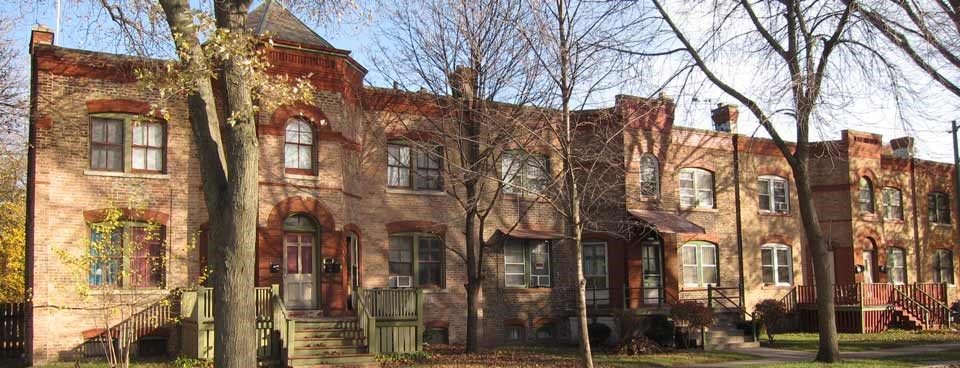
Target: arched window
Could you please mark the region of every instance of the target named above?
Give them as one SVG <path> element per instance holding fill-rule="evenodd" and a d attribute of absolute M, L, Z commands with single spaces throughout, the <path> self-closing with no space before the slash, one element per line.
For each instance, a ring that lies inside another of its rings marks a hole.
<path fill-rule="evenodd" d="M 859 181 L 859 198 L 860 212 L 865 214 L 870 213 L 874 213 L 874 208 L 873 185 L 869 178 L 865 177 L 861 177 Z"/>
<path fill-rule="evenodd" d="M 792 277 L 793 273 L 792 266 L 792 254 L 791 249 L 788 245 L 772 243 L 763 245 L 761 247 L 762 276 L 764 284 L 773 285 L 792 285 Z"/>
<path fill-rule="evenodd" d="M 640 164 L 640 191 L 641 196 L 650 197 L 656 197 L 659 193 L 659 185 L 660 181 L 659 164 L 658 160 L 654 155 L 648 153 L 641 155 Z"/>
<path fill-rule="evenodd" d="M 787 180 L 778 176 L 760 176 L 758 179 L 759 205 L 759 211 L 767 213 L 773 213 L 784 214 L 789 213 L 789 185 Z"/>
<path fill-rule="evenodd" d="M 680 206 L 683 208 L 714 208 L 714 186 L 713 173 L 704 169 L 694 168 L 682 168 L 679 173 L 680 197 Z"/>
<path fill-rule="evenodd" d="M 708 285 L 717 285 L 719 277 L 717 263 L 718 258 L 716 245 L 707 242 L 699 241 L 694 241 L 682 245 L 682 263 L 683 281 L 685 286 L 698 287 L 704 287 Z"/>
<path fill-rule="evenodd" d="M 934 254 L 934 282 L 939 283 L 954 284 L 953 256 L 951 251 L 947 249 L 937 249 Z"/>
<path fill-rule="evenodd" d="M 884 213 L 883 214 L 885 220 L 903 220 L 902 197 L 901 191 L 897 188 L 891 187 L 885 187 L 882 192 Z"/>
<path fill-rule="evenodd" d="M 902 248 L 892 247 L 887 249 L 887 273 L 889 281 L 894 284 L 905 284 L 907 279 L 906 270 L 906 261 L 905 252 Z"/>
<path fill-rule="evenodd" d="M 949 197 L 947 194 L 940 192 L 935 192 L 928 194 L 928 218 L 931 223 L 942 224 L 950 224 L 950 208 Z"/>
<path fill-rule="evenodd" d="M 285 164 L 285 168 L 289 171 L 307 174 L 312 173 L 314 160 L 313 155 L 314 136 L 312 126 L 301 118 L 292 118 L 287 123 L 285 130 L 285 146 L 284 150 Z"/>

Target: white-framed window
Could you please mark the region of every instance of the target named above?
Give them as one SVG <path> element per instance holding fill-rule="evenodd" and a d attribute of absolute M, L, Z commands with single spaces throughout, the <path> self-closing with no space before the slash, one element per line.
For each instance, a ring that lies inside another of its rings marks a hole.
<path fill-rule="evenodd" d="M 684 286 L 697 287 L 705 287 L 708 285 L 716 285 L 718 282 L 717 252 L 716 245 L 711 243 L 700 241 L 693 241 L 683 245 L 681 251 L 683 279 Z"/>
<path fill-rule="evenodd" d="M 903 220 L 902 197 L 902 193 L 898 188 L 890 187 L 884 187 L 882 190 L 883 205 L 884 213 L 883 215 L 885 220 Z"/>
<path fill-rule="evenodd" d="M 763 283 L 770 285 L 787 286 L 792 285 L 793 272 L 792 267 L 793 262 L 791 248 L 783 244 L 766 244 L 761 246 L 761 258 Z"/>
<path fill-rule="evenodd" d="M 505 287 L 528 287 L 551 287 L 549 245 L 547 241 L 541 240 L 509 238 L 504 245 L 504 255 Z"/>
<path fill-rule="evenodd" d="M 542 192 L 546 186 L 549 180 L 549 164 L 546 156 L 541 154 L 528 153 L 523 151 L 515 150 L 510 151 L 506 151 L 501 154 L 501 179 L 505 183 L 504 192 L 509 194 L 538 193 Z"/>
<path fill-rule="evenodd" d="M 684 168 L 680 170 L 679 177 L 680 204 L 681 208 L 714 208 L 714 184 L 713 173 L 704 169 L 694 168 Z"/>
<path fill-rule="evenodd" d="M 646 197 L 655 197 L 659 195 L 660 176 L 658 159 L 653 155 L 649 153 L 644 153 L 640 159 L 640 195 Z"/>
<path fill-rule="evenodd" d="M 759 206 L 760 211 L 764 212 L 784 214 L 789 213 L 789 185 L 787 180 L 781 177 L 775 176 L 762 176 L 758 178 Z"/>
<path fill-rule="evenodd" d="M 587 304 L 594 306 L 600 305 L 605 306 L 610 304 L 610 291 L 608 288 L 608 283 L 607 268 L 608 264 L 607 251 L 607 244 L 604 242 L 583 242 L 582 249 L 583 275 L 584 274 Z"/>
<path fill-rule="evenodd" d="M 953 285 L 954 283 L 953 252 L 947 249 L 937 249 L 934 254 L 934 283 L 944 283 Z"/>
<path fill-rule="evenodd" d="M 894 284 L 905 284 L 907 279 L 906 270 L 906 261 L 905 252 L 902 248 L 892 247 L 887 249 L 887 274 L 890 282 Z"/>
<path fill-rule="evenodd" d="M 870 214 L 874 213 L 874 206 L 873 185 L 869 178 L 865 177 L 861 177 L 858 184 L 859 190 L 859 209 L 861 214 Z"/>
<path fill-rule="evenodd" d="M 310 124 L 301 118 L 292 118 L 287 123 L 285 129 L 285 138 L 284 155 L 285 169 L 291 170 L 295 172 L 299 171 L 303 173 L 308 173 L 312 171 L 314 159 L 314 136 L 313 129 Z"/>

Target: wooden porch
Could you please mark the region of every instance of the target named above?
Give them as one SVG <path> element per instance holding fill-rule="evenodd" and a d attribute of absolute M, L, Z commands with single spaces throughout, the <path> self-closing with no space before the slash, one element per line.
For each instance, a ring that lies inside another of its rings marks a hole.
<path fill-rule="evenodd" d="M 261 365 L 278 365 L 290 367 L 330 364 L 353 364 L 373 362 L 375 355 L 421 351 L 422 346 L 423 326 L 423 295 L 420 289 L 358 289 L 351 299 L 352 315 L 337 317 L 317 317 L 306 311 L 288 310 L 281 297 L 279 285 L 255 288 L 257 355 Z M 202 287 L 182 292 L 181 303 L 182 353 L 188 357 L 200 359 L 212 359 L 214 346 L 213 314 L 213 289 Z"/>
<path fill-rule="evenodd" d="M 954 323 L 947 301 L 946 284 L 911 284 L 897 285 L 882 283 L 834 284 L 834 296 L 837 327 L 839 332 L 858 333 L 872 333 L 881 332 L 893 327 L 913 329 L 950 328 Z M 806 331 L 815 332 L 817 326 L 816 291 L 814 287 L 801 285 L 794 288 L 782 300 L 787 307 L 788 312 L 796 312 L 800 328 Z"/>

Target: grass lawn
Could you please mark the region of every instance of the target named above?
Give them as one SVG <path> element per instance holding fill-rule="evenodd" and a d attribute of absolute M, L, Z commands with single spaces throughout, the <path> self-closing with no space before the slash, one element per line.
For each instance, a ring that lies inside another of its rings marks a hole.
<path fill-rule="evenodd" d="M 926 366 L 941 363 L 948 363 L 955 364 L 960 363 L 960 352 L 952 351 L 929 353 L 922 355 L 907 355 L 887 357 L 880 359 L 858 359 L 846 360 L 840 364 L 828 365 L 824 364 L 804 362 L 805 363 L 782 363 L 766 365 L 749 366 L 752 367 L 763 367 L 806 368 L 820 367 L 839 368 L 858 368 L 879 367 L 890 368 L 911 367 Z"/>
<path fill-rule="evenodd" d="M 575 367 L 577 363 L 576 348 L 569 346 L 520 346 L 499 348 L 472 355 L 462 354 L 462 346 L 435 346 L 430 348 L 430 358 L 415 362 L 395 362 L 384 365 L 390 367 L 429 367 L 442 368 L 446 367 L 475 368 L 494 366 L 501 367 Z M 715 363 L 749 359 L 753 356 L 726 352 L 705 352 L 693 350 L 659 354 L 632 356 L 611 355 L 594 352 L 595 363 L 599 367 L 669 367 L 685 365 Z"/>
<path fill-rule="evenodd" d="M 923 344 L 960 343 L 960 332 L 934 330 L 924 331 L 890 330 L 882 333 L 870 334 L 839 334 L 839 342 L 840 350 L 845 352 L 868 351 L 879 350 Z M 784 349 L 806 351 L 817 351 L 818 341 L 818 333 L 786 333 L 775 335 L 773 344 L 763 346 Z"/>

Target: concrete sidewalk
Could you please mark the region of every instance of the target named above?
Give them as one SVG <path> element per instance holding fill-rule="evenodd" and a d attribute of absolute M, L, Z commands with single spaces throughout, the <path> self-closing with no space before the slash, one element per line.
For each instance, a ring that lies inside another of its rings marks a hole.
<path fill-rule="evenodd" d="M 756 348 L 740 348 L 726 350 L 732 352 L 756 356 L 756 359 L 745 360 L 695 366 L 699 367 L 712 367 L 716 368 L 727 367 L 736 367 L 756 365 L 812 361 L 816 354 L 812 352 L 778 349 L 762 347 Z M 910 355 L 921 355 L 928 353 L 947 351 L 960 351 L 960 344 L 953 343 L 949 344 L 921 345 L 874 351 L 852 352 L 841 352 L 841 359 L 876 359 L 893 356 Z M 940 366 L 950 363 L 955 364 L 960 364 L 960 362 L 938 362 Z"/>

